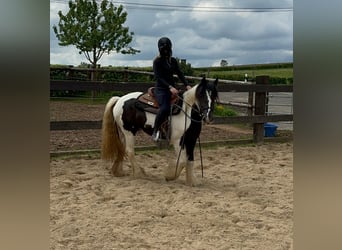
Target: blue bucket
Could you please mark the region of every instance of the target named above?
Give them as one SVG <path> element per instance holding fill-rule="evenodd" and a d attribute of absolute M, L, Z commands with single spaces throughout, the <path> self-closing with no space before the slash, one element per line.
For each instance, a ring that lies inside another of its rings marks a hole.
<path fill-rule="evenodd" d="M 274 124 L 269 123 L 265 123 L 264 126 L 264 136 L 267 137 L 274 137 L 276 135 L 276 131 L 278 126 Z"/>

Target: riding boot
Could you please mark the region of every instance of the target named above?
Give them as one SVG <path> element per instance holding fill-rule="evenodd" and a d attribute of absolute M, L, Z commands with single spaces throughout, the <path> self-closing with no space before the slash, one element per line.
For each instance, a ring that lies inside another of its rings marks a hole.
<path fill-rule="evenodd" d="M 159 140 L 160 136 L 160 131 L 158 130 L 156 131 L 154 131 L 152 135 L 152 140 L 156 142 L 157 141 Z"/>
<path fill-rule="evenodd" d="M 158 113 L 155 119 L 154 130 L 152 136 L 152 138 L 154 141 L 158 141 L 160 138 L 160 132 L 159 130 L 161 125 L 163 121 L 164 120 L 163 115 L 159 114 Z"/>

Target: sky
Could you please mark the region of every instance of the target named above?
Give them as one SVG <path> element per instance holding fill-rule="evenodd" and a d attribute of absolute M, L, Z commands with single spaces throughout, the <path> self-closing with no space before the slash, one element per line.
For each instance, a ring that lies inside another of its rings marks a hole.
<path fill-rule="evenodd" d="M 112 2 L 116 5 L 122 4 L 128 15 L 125 25 L 129 27 L 129 31 L 134 32 L 134 37 L 130 46 L 142 52 L 134 55 L 126 55 L 114 53 L 104 54 L 99 63 L 103 66 L 118 66 L 139 67 L 152 66 L 153 59 L 158 55 L 157 40 L 165 35 L 171 39 L 173 46 L 173 56 L 185 60 L 194 67 L 220 66 L 221 60 L 226 60 L 229 65 L 261 64 L 270 63 L 293 62 L 293 0 L 246 0 L 242 1 L 236 0 L 167 0 L 163 1 L 151 0 L 121 0 Z M 61 64 L 79 66 L 82 62 L 89 63 L 83 54 L 79 54 L 75 46 L 59 46 L 57 38 L 53 31 L 52 26 L 58 24 L 59 18 L 57 13 L 61 10 L 64 15 L 68 10 L 68 0 L 50 0 L 50 64 Z"/>

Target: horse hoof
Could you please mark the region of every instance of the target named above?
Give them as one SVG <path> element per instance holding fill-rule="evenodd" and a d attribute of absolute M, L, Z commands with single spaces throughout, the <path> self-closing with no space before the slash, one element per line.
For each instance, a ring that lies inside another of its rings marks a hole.
<path fill-rule="evenodd" d="M 139 167 L 139 170 L 133 173 L 133 176 L 136 178 L 142 178 L 147 177 L 147 175 L 144 169 Z"/>
<path fill-rule="evenodd" d="M 124 172 L 120 171 L 110 171 L 110 175 L 111 174 L 115 177 L 122 177 L 126 175 Z"/>
<path fill-rule="evenodd" d="M 167 182 L 172 181 L 177 179 L 177 177 L 175 176 L 165 176 L 165 179 Z"/>
<path fill-rule="evenodd" d="M 186 184 L 190 187 L 196 187 L 200 185 L 197 183 L 188 183 Z"/>
<path fill-rule="evenodd" d="M 191 187 L 195 187 L 201 185 L 202 183 L 196 179 L 192 179 L 191 181 L 187 181 L 186 184 Z"/>

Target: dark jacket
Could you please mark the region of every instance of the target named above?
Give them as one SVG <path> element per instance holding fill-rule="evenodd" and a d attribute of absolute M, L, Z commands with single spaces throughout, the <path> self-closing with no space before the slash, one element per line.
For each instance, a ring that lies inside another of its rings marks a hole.
<path fill-rule="evenodd" d="M 156 79 L 156 83 L 155 87 L 160 88 L 168 89 L 172 86 L 173 87 L 175 87 L 175 81 L 173 75 L 176 74 L 179 78 L 182 83 L 187 87 L 188 83 L 180 69 L 177 60 L 173 57 L 172 56 L 170 62 L 167 58 L 158 56 L 154 59 L 153 63 L 153 67 L 154 73 Z"/>

